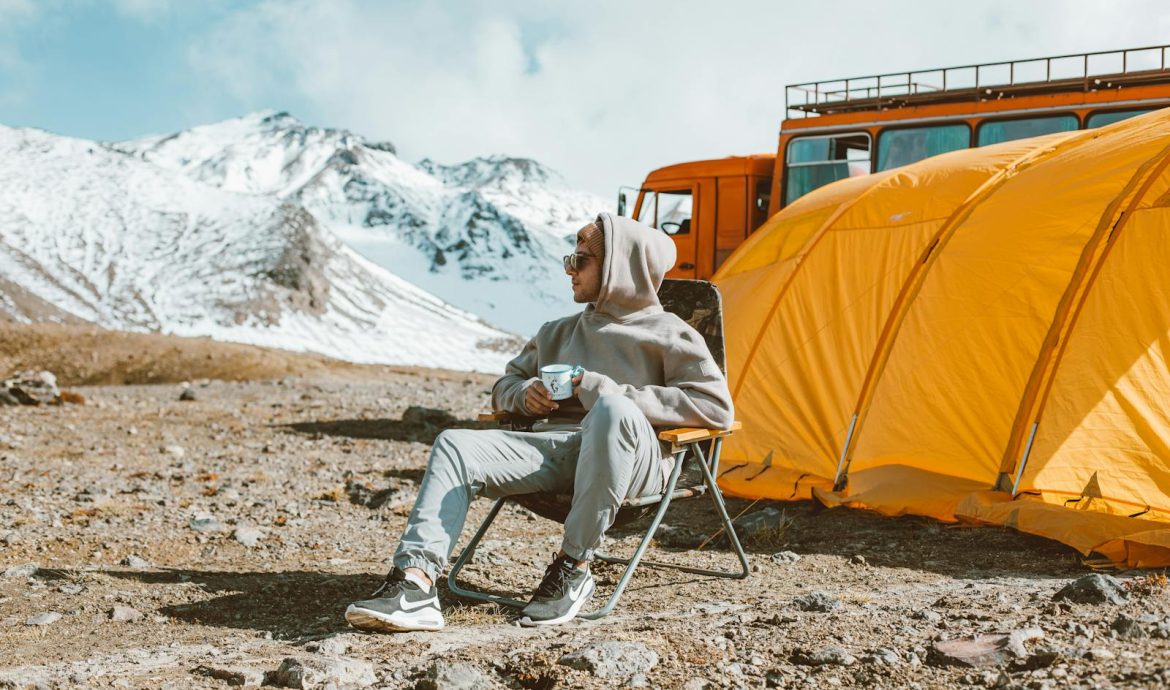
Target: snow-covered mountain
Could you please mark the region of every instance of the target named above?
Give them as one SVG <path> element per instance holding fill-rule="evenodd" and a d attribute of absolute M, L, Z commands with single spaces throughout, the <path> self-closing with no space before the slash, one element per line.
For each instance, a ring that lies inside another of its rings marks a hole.
<path fill-rule="evenodd" d="M 302 158 L 289 162 L 279 148 L 250 160 L 223 160 L 218 173 L 210 158 L 187 166 L 159 166 L 139 152 L 29 129 L 0 128 L 0 312 L 18 320 L 87 321 L 111 328 L 209 336 L 227 340 L 318 352 L 350 360 L 498 371 L 519 345 L 518 339 L 441 300 L 366 259 L 344 243 L 306 206 L 335 184 L 363 199 L 359 174 L 342 181 L 342 168 L 327 159 L 344 156 L 345 147 L 308 145 L 313 138 L 343 141 L 350 135 L 289 127 L 281 137 L 301 140 Z M 362 144 L 360 152 L 373 158 L 370 168 L 380 175 L 392 172 L 425 185 L 444 186 L 429 174 L 398 161 L 389 149 Z M 222 127 L 253 132 L 263 117 L 229 122 Z M 371 205 L 391 202 L 385 194 L 369 197 Z"/>
<path fill-rule="evenodd" d="M 226 190 L 270 197 L 302 206 L 363 256 L 445 301 L 512 332 L 530 335 L 545 321 L 580 309 L 572 303 L 568 283 L 560 268 L 560 257 L 572 250 L 572 233 L 610 204 L 596 196 L 570 190 L 557 174 L 532 160 L 497 156 L 446 166 L 425 159 L 417 167 L 397 157 L 393 144 L 369 141 L 349 131 L 306 126 L 287 113 L 263 112 L 166 136 L 119 143 L 116 148 L 194 179 Z"/>

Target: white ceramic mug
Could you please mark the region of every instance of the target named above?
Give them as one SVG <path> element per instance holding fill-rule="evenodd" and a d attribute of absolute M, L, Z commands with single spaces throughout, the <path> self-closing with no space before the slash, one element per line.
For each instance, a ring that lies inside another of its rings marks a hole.
<path fill-rule="evenodd" d="M 572 379 L 581 373 L 582 368 L 564 364 L 550 364 L 540 368 L 541 380 L 553 400 L 564 400 L 572 397 L 573 390 Z"/>

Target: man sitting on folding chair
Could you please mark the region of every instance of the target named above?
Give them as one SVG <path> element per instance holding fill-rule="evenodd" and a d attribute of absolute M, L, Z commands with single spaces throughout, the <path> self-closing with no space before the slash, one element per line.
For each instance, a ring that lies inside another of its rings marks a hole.
<path fill-rule="evenodd" d="M 576 252 L 564 258 L 564 271 L 571 277 L 574 302 L 588 304 L 582 312 L 544 324 L 492 388 L 493 409 L 541 419 L 531 432 L 499 430 L 447 430 L 436 438 L 417 499 L 385 582 L 371 598 L 348 606 L 345 618 L 355 627 L 379 631 L 436 630 L 444 626 L 435 585 L 463 528 L 469 504 L 476 495 L 493 498 L 538 492 L 573 493 L 563 543 L 520 618 L 521 625 L 554 625 L 573 619 L 595 590 L 589 564 L 624 499 L 662 493 L 674 461 L 669 445 L 660 444 L 654 427 L 729 428 L 734 418 L 727 383 L 701 336 L 680 318 L 663 310 L 656 293 L 676 257 L 674 243 L 666 234 L 627 218 L 601 214 L 577 233 Z M 578 365 L 570 398 L 554 401 L 540 378 L 541 367 L 553 364 Z"/>

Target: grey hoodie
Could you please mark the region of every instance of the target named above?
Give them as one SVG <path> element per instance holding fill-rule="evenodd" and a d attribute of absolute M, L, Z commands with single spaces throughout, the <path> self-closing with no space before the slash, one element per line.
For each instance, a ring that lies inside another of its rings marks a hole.
<path fill-rule="evenodd" d="M 728 428 L 735 417 L 727 384 L 701 336 L 679 317 L 663 310 L 656 293 L 676 257 L 674 242 L 664 233 L 627 218 L 601 214 L 597 218 L 604 232 L 605 250 L 601 271 L 601 287 L 598 299 L 577 314 L 546 323 L 513 360 L 492 389 L 493 409 L 527 415 L 523 402 L 527 388 L 539 381 L 539 367 L 551 364 L 580 365 L 586 370 L 575 397 L 558 402 L 559 408 L 542 428 L 567 428 L 578 424 L 601 395 L 621 395 L 633 401 L 655 427 L 685 427 Z"/>

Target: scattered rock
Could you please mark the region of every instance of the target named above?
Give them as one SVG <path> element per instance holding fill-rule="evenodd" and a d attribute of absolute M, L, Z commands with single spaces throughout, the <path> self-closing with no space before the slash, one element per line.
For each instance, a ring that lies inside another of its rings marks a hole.
<path fill-rule="evenodd" d="M 1145 636 L 1145 631 L 1139 621 L 1124 614 L 1119 614 L 1109 626 L 1116 633 L 1119 638 L 1126 639 L 1133 639 L 1140 638 Z"/>
<path fill-rule="evenodd" d="M 1038 628 L 1029 628 L 1006 634 L 979 635 L 951 640 L 940 641 L 933 644 L 927 655 L 928 663 L 937 666 L 996 667 L 1017 659 L 1025 659 L 1029 655 L 1023 643 L 1044 637 L 1043 631 Z"/>
<path fill-rule="evenodd" d="M 643 674 L 639 673 L 631 677 L 625 686 L 633 688 L 650 687 L 649 679 Z"/>
<path fill-rule="evenodd" d="M 263 532 L 254 526 L 248 525 L 238 525 L 233 533 L 233 538 L 238 542 L 248 548 L 254 548 L 264 536 Z"/>
<path fill-rule="evenodd" d="M 708 679 L 695 677 L 689 680 L 682 686 L 684 690 L 705 690 L 713 685 Z"/>
<path fill-rule="evenodd" d="M 15 565 L 8 568 L 3 572 L 3 576 L 7 578 L 25 578 L 32 577 L 38 572 L 38 565 L 35 563 L 27 563 L 25 564 Z"/>
<path fill-rule="evenodd" d="M 853 565 L 867 566 L 868 563 L 865 557 L 861 555 L 855 555 L 849 558 L 849 563 Z"/>
<path fill-rule="evenodd" d="M 496 685 L 476 667 L 465 663 L 450 664 L 445 662 L 437 662 L 428 669 L 425 676 L 416 686 L 417 690 L 491 690 Z"/>
<path fill-rule="evenodd" d="M 367 687 L 378 682 L 372 663 L 349 657 L 316 657 L 302 661 L 292 658 L 286 658 L 278 669 L 265 675 L 265 685 L 306 690 L 326 687 L 331 684 L 338 687 Z"/>
<path fill-rule="evenodd" d="M 57 590 L 62 593 L 68 595 L 76 595 L 82 593 L 86 589 L 81 583 L 68 582 L 58 585 Z"/>
<path fill-rule="evenodd" d="M 45 626 L 50 625 L 58 621 L 62 618 L 62 614 L 55 612 L 47 612 L 32 616 L 25 620 L 25 624 L 31 626 Z"/>
<path fill-rule="evenodd" d="M 1121 604 L 1128 600 L 1128 595 L 1120 581 L 1111 576 L 1094 573 L 1077 579 L 1064 587 L 1054 595 L 1053 600 L 1058 601 L 1065 600 L 1077 603 L 1098 604 L 1108 603 L 1113 604 Z"/>
<path fill-rule="evenodd" d="M 829 646 L 812 652 L 801 650 L 794 652 L 791 658 L 793 663 L 809 666 L 823 666 L 828 665 L 849 666 L 856 663 L 857 659 L 844 648 L 836 645 Z"/>
<path fill-rule="evenodd" d="M 5 388 L 0 388 L 0 405 L 11 406 L 17 406 L 21 404 L 20 401 Z"/>
<path fill-rule="evenodd" d="M 581 650 L 563 655 L 557 663 L 576 669 L 589 672 L 598 678 L 627 678 L 639 673 L 644 673 L 652 669 L 657 665 L 659 658 L 657 653 L 642 643 L 637 642 L 603 641 L 589 646 Z"/>
<path fill-rule="evenodd" d="M 0 389 L 6 392 L 5 400 L 15 399 L 18 404 L 31 405 L 51 404 L 58 401 L 60 394 L 55 375 L 47 371 L 37 371 L 29 370 L 20 372 L 8 379 L 0 382 Z"/>
<path fill-rule="evenodd" d="M 765 534 L 770 530 L 774 530 L 780 527 L 784 520 L 784 514 L 778 509 L 770 507 L 744 515 L 733 523 L 739 537 L 746 540 L 757 538 Z"/>
<path fill-rule="evenodd" d="M 186 452 L 182 446 L 176 445 L 170 445 L 162 447 L 162 452 L 163 452 L 176 458 L 181 458 L 185 456 Z"/>
<path fill-rule="evenodd" d="M 920 620 L 923 620 L 929 623 L 937 623 L 943 620 L 943 616 L 939 613 L 930 609 L 924 609 L 917 611 L 913 614 L 913 618 Z"/>
<path fill-rule="evenodd" d="M 259 670 L 245 667 L 223 667 L 202 665 L 192 670 L 194 674 L 219 680 L 226 681 L 229 686 L 242 687 L 259 687 L 264 683 L 265 673 Z"/>
<path fill-rule="evenodd" d="M 126 606 L 115 606 L 109 613 L 109 619 L 114 622 L 134 622 L 140 620 L 143 614 L 135 608 Z"/>
<path fill-rule="evenodd" d="M 801 556 L 795 552 L 789 551 L 782 551 L 769 556 L 774 563 L 782 565 L 791 564 L 795 563 L 801 560 Z"/>
<path fill-rule="evenodd" d="M 814 592 L 809 594 L 796 597 L 793 601 L 793 605 L 800 610 L 812 612 L 831 612 L 843 606 L 837 598 L 822 592 Z"/>
<path fill-rule="evenodd" d="M 894 650 L 887 648 L 877 648 L 861 659 L 868 664 L 876 664 L 893 666 L 901 663 L 903 658 Z"/>
<path fill-rule="evenodd" d="M 196 531 L 201 532 L 216 532 L 222 530 L 222 524 L 213 516 L 204 514 L 195 516 L 190 523 L 190 527 Z"/>
<path fill-rule="evenodd" d="M 1105 661 L 1115 659 L 1116 655 L 1107 649 L 1103 648 L 1094 648 L 1085 653 L 1085 658 L 1095 661 Z"/>
<path fill-rule="evenodd" d="M 197 400 L 197 395 L 194 388 L 187 387 L 189 388 L 184 388 L 179 397 L 179 401 L 193 401 Z"/>
<path fill-rule="evenodd" d="M 340 656 L 345 654 L 349 651 L 350 644 L 349 640 L 342 636 L 336 635 L 320 640 L 311 642 L 305 645 L 307 650 L 319 653 Z"/>
<path fill-rule="evenodd" d="M 412 493 L 392 486 L 378 491 L 360 481 L 351 480 L 346 482 L 345 491 L 351 503 L 364 506 L 375 510 L 387 506 L 394 507 L 408 502 L 412 497 Z"/>
<path fill-rule="evenodd" d="M 143 569 L 150 568 L 151 564 L 146 560 L 136 555 L 131 554 L 120 561 L 121 565 L 137 569 Z"/>

